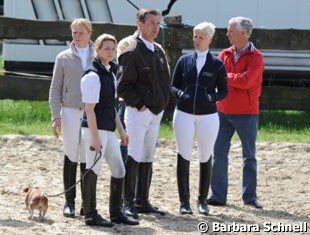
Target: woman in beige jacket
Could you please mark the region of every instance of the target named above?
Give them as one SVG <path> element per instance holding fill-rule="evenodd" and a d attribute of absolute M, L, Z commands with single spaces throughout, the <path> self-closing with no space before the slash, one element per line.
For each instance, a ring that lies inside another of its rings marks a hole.
<path fill-rule="evenodd" d="M 54 135 L 58 138 L 61 132 L 64 148 L 64 159 L 63 178 L 65 194 L 65 202 L 63 212 L 64 217 L 75 217 L 75 206 L 76 188 L 68 189 L 76 183 L 77 162 L 80 160 L 80 171 L 82 176 L 84 174 L 86 165 L 85 160 L 85 147 L 80 137 L 81 121 L 84 110 L 80 88 L 80 82 L 85 70 L 87 69 L 95 57 L 93 43 L 91 42 L 92 26 L 90 21 L 83 18 L 73 20 L 71 25 L 72 41 L 69 48 L 59 53 L 56 57 L 51 85 L 49 93 L 49 100 L 52 116 L 52 126 Z M 80 213 L 83 216 L 83 204 Z M 82 185 L 81 192 L 83 192 Z"/>

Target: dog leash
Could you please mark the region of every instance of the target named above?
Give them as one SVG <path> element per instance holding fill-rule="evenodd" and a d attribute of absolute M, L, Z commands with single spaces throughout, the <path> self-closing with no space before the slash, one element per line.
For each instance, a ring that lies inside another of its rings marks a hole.
<path fill-rule="evenodd" d="M 101 151 L 98 153 L 96 153 L 94 162 L 93 164 L 82 176 L 75 184 L 71 186 L 67 189 L 64 191 L 57 194 L 51 195 L 47 195 L 47 197 L 56 197 L 66 193 L 69 191 L 82 181 L 86 175 L 90 172 L 97 162 L 98 162 L 102 155 L 102 152 Z M 93 151 L 94 151 L 94 149 L 91 145 L 90 150 Z M 99 154 L 99 157 L 98 155 Z"/>

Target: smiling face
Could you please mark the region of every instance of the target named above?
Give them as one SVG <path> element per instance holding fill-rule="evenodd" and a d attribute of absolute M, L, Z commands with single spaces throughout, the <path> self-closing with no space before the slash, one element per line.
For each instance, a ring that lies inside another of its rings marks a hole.
<path fill-rule="evenodd" d="M 205 32 L 198 30 L 194 30 L 193 37 L 193 43 L 196 50 L 200 51 L 204 51 L 210 48 L 209 47 L 209 46 L 212 41 L 212 40 Z"/>
<path fill-rule="evenodd" d="M 108 40 L 103 41 L 101 47 L 97 49 L 96 48 L 97 55 L 102 64 L 107 64 L 111 61 L 112 61 L 115 55 L 116 49 L 116 45 L 114 41 L 112 40 L 106 39 Z"/>
<path fill-rule="evenodd" d="M 87 28 L 81 25 L 77 24 L 71 26 L 71 30 L 73 42 L 77 48 L 82 48 L 86 47 L 91 37 L 91 32 L 88 31 Z"/>

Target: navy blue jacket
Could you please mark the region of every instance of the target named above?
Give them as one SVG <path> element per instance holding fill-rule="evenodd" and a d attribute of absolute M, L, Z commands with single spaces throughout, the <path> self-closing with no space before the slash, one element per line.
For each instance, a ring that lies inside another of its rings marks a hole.
<path fill-rule="evenodd" d="M 97 73 L 100 79 L 101 87 L 100 92 L 99 103 L 96 104 L 94 109 L 96 117 L 97 124 L 97 128 L 100 130 L 115 131 L 116 127 L 115 119 L 116 115 L 115 110 L 115 101 L 116 103 L 115 95 L 116 89 L 115 91 L 114 77 L 113 73 L 115 73 L 115 69 L 116 65 L 112 62 L 110 62 L 111 67 L 110 71 L 107 71 L 104 66 L 100 64 L 97 59 L 92 63 L 95 69 L 91 69 L 85 72 L 85 74 L 91 71 Z M 84 116 L 82 122 L 82 127 L 88 127 L 87 116 L 84 111 Z"/>
<path fill-rule="evenodd" d="M 196 52 L 191 53 L 181 56 L 176 64 L 172 79 L 171 94 L 177 98 L 177 109 L 187 113 L 198 115 L 210 114 L 217 112 L 216 101 L 220 100 L 226 97 L 227 93 L 227 75 L 225 67 L 222 61 L 213 55 L 208 51 L 206 61 L 199 74 L 197 74 L 196 64 L 197 54 Z"/>

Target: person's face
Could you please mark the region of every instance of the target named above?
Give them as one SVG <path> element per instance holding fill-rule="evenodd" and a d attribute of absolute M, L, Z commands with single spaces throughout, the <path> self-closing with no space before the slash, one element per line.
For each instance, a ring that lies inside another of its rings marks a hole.
<path fill-rule="evenodd" d="M 161 17 L 158 15 L 147 14 L 146 18 L 144 23 L 139 21 L 138 22 L 138 27 L 140 31 L 143 38 L 151 42 L 155 41 L 154 40 L 157 36 L 159 32 L 160 26 Z"/>
<path fill-rule="evenodd" d="M 111 40 L 108 40 L 104 41 L 100 49 L 97 49 L 97 55 L 99 59 L 102 63 L 107 64 L 111 61 L 112 61 L 115 55 L 116 49 L 116 44 Z"/>
<path fill-rule="evenodd" d="M 75 46 L 79 48 L 83 48 L 86 47 L 91 37 L 91 33 L 87 31 L 87 29 L 83 26 L 77 25 L 73 25 L 71 29 L 73 42 L 74 42 Z"/>
<path fill-rule="evenodd" d="M 195 30 L 193 34 L 193 43 L 196 50 L 200 51 L 204 51 L 210 48 L 209 47 L 209 46 L 212 41 L 213 40 L 209 38 L 207 34 L 201 31 L 197 30 Z"/>
<path fill-rule="evenodd" d="M 228 25 L 226 36 L 227 36 L 229 40 L 232 45 L 238 45 L 243 43 L 246 38 L 246 34 L 244 30 L 238 28 L 235 23 L 233 23 Z"/>

